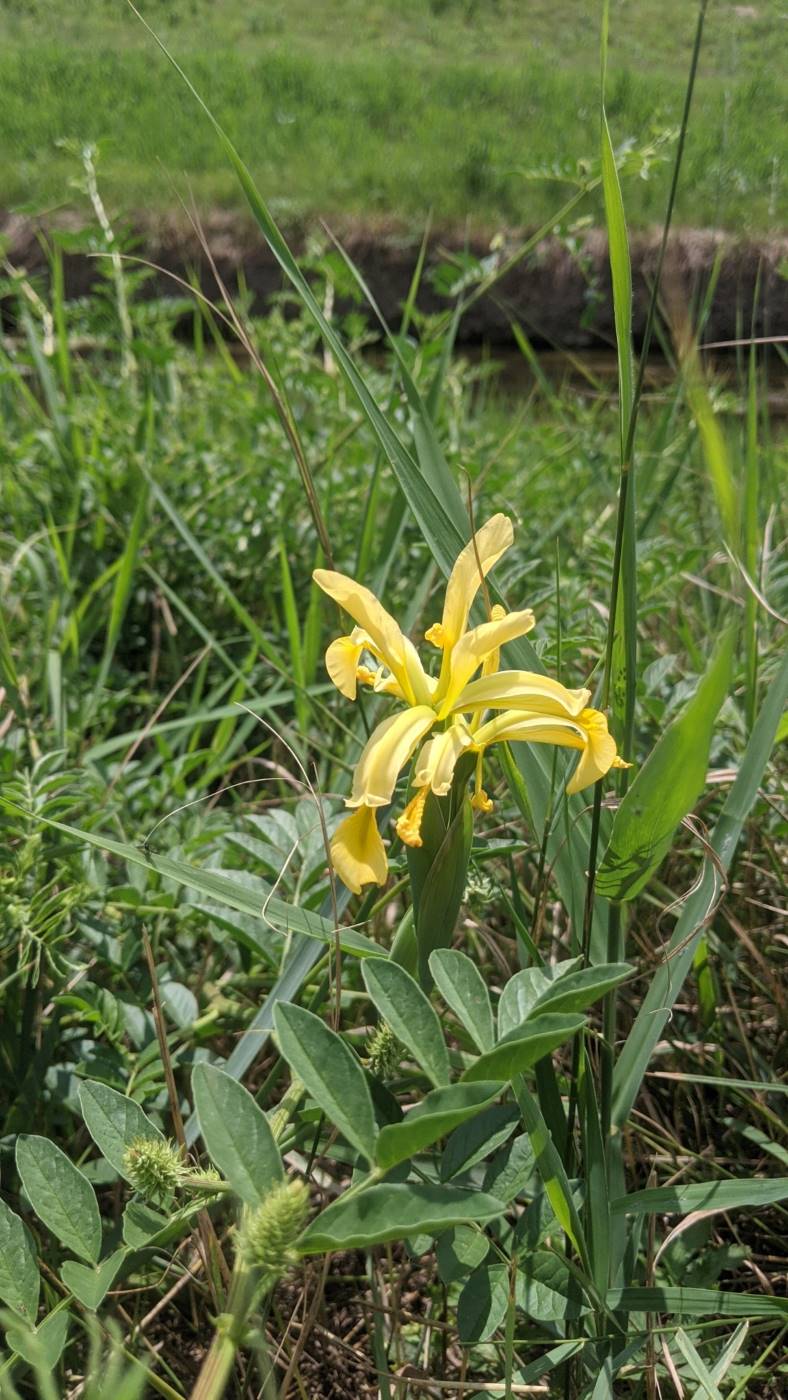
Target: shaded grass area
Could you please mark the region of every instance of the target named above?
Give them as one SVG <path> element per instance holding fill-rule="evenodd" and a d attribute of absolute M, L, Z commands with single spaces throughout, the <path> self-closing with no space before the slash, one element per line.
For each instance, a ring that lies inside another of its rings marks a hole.
<path fill-rule="evenodd" d="M 571 176 L 597 146 L 598 18 L 595 7 L 569 0 L 555 6 L 446 2 L 387 9 L 338 0 L 325 5 L 209 6 L 197 0 L 192 4 L 149 4 L 142 9 L 179 56 L 281 215 L 383 214 L 421 225 L 430 208 L 440 219 L 533 224 L 551 213 L 557 194 L 555 175 Z M 200 203 L 236 204 L 232 178 L 220 162 L 214 137 L 136 19 L 119 4 L 41 5 L 33 2 L 22 10 L 0 10 L 0 76 L 4 97 L 0 125 L 0 201 L 40 207 L 59 202 L 72 161 L 56 144 L 61 138 L 101 143 L 104 191 L 121 207 L 172 205 L 174 190 L 191 188 Z M 728 6 L 710 13 L 678 222 L 762 230 L 778 224 L 785 210 L 788 126 L 775 44 L 782 31 L 775 7 L 761 6 L 749 17 Z M 650 143 L 677 126 L 695 15 L 693 5 L 647 1 L 638 6 L 614 5 L 608 112 L 616 142 Z M 657 221 L 665 202 L 660 167 L 631 184 L 627 210 L 634 225 Z"/>

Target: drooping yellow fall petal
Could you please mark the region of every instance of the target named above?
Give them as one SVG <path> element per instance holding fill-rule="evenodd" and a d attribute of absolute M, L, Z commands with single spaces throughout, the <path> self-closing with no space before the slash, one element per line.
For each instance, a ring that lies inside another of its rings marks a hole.
<path fill-rule="evenodd" d="M 605 775 L 612 768 L 626 768 L 631 766 L 618 755 L 614 738 L 609 733 L 606 715 L 594 709 L 588 708 L 582 711 L 578 721 L 588 737 L 577 767 L 567 787 L 567 791 L 570 795 L 578 792 L 589 786 Z"/>
<path fill-rule="evenodd" d="M 589 786 L 602 777 L 613 767 L 627 766 L 617 755 L 615 741 L 608 731 L 606 718 L 601 712 L 585 708 L 575 719 L 547 714 L 532 715 L 516 710 L 505 711 L 482 725 L 474 734 L 474 743 L 481 750 L 497 742 L 514 742 L 549 743 L 582 751 L 580 762 L 567 787 L 568 794 L 576 793 Z"/>
<path fill-rule="evenodd" d="M 330 843 L 331 856 L 336 873 L 345 885 L 355 894 L 360 893 L 362 886 L 370 883 L 385 884 L 388 871 L 387 855 L 378 828 L 374 809 L 367 806 L 361 806 L 340 823 Z"/>
<path fill-rule="evenodd" d="M 325 664 L 330 678 L 339 691 L 348 699 L 355 700 L 357 692 L 357 687 L 359 659 L 362 653 L 369 645 L 369 638 L 362 628 L 354 628 L 351 635 L 335 639 L 329 646 L 325 654 Z"/>
<path fill-rule="evenodd" d="M 450 790 L 456 764 L 461 755 L 472 743 L 472 737 L 465 724 L 460 722 L 452 724 L 446 731 L 434 735 L 425 744 L 416 761 L 414 775 L 414 783 L 421 788 L 429 788 L 438 796 L 445 796 Z"/>
<path fill-rule="evenodd" d="M 372 733 L 355 767 L 351 797 L 346 800 L 346 805 L 356 807 L 363 805 L 373 807 L 387 804 L 391 799 L 400 772 L 409 760 L 418 744 L 436 721 L 435 711 L 426 705 L 408 707 L 381 722 Z"/>
<path fill-rule="evenodd" d="M 411 703 L 423 703 L 429 698 L 430 690 L 427 684 L 427 679 L 415 650 L 403 635 L 399 626 L 370 590 L 344 574 L 328 570 L 318 569 L 313 572 L 313 578 L 320 588 L 338 603 L 368 635 L 371 649 L 385 664 L 396 679 L 406 699 Z"/>
<path fill-rule="evenodd" d="M 475 672 L 490 653 L 498 651 L 505 643 L 530 631 L 535 624 L 534 613 L 529 609 L 508 613 L 496 619 L 482 624 L 466 632 L 453 647 L 448 663 L 448 679 L 444 689 L 438 690 L 441 697 L 439 716 L 444 718 L 455 708 L 460 708 L 459 699 L 465 687 Z"/>
<path fill-rule="evenodd" d="M 453 711 L 465 713 L 485 709 L 525 710 L 539 714 L 556 714 L 571 718 L 578 716 L 586 708 L 592 692 L 584 688 L 571 690 L 550 677 L 526 671 L 506 670 L 471 681 L 458 696 L 453 706 Z"/>

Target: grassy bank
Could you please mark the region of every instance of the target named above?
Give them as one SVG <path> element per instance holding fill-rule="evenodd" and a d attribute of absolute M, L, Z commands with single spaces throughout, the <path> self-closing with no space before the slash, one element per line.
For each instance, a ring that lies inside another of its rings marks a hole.
<path fill-rule="evenodd" d="M 152 2 L 141 7 L 183 62 L 247 159 L 260 185 L 283 215 L 379 213 L 421 225 L 431 208 L 439 219 L 535 224 L 553 211 L 558 193 L 554 179 L 529 177 L 544 168 L 568 173 L 597 150 L 598 13 L 582 0 L 561 0 L 560 4 L 451 3 L 368 6 L 351 1 L 258 5 Z M 234 204 L 238 198 L 209 130 L 135 18 L 120 1 L 32 2 L 0 9 L 0 202 L 46 207 L 61 202 L 71 163 L 56 143 L 63 138 L 100 142 L 105 192 L 116 207 L 171 206 L 175 189 L 192 190 L 200 204 Z M 776 59 L 784 22 L 773 5 L 762 5 L 753 16 L 746 7 L 711 7 L 677 221 L 764 231 L 785 220 L 788 155 L 785 90 Z M 615 142 L 647 143 L 677 126 L 695 19 L 694 6 L 681 0 L 643 0 L 637 5 L 614 4 L 608 106 Z M 657 221 L 664 204 L 663 166 L 647 180 L 634 180 L 627 200 L 634 225 Z"/>

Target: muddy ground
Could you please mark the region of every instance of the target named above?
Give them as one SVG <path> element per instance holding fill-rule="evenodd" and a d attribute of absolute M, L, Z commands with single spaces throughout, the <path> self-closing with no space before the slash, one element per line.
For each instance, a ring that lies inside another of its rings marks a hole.
<path fill-rule="evenodd" d="M 601 229 L 589 229 L 572 247 L 552 236 L 510 270 L 490 294 L 478 300 L 463 314 L 461 342 L 501 346 L 512 342 L 511 322 L 516 319 L 538 345 L 585 349 L 609 346 L 615 339 L 606 236 Z M 701 336 L 705 343 L 731 340 L 748 334 L 777 335 L 788 333 L 788 236 L 745 240 L 715 230 L 682 230 L 670 236 L 663 276 L 663 313 L 675 328 L 694 315 L 713 286 L 712 304 Z M 386 319 L 396 326 L 417 261 L 420 239 L 394 226 L 350 222 L 332 229 L 362 274 Z M 183 215 L 139 215 L 120 233 L 120 241 L 163 269 L 145 284 L 145 296 L 183 295 L 168 273 L 188 276 L 196 272 L 207 295 L 217 297 L 216 284 L 198 235 Z M 284 277 L 256 226 L 238 214 L 216 211 L 203 220 L 203 232 L 220 275 L 231 292 L 237 290 L 239 273 L 252 295 L 254 311 L 262 313 L 274 293 L 282 289 Z M 460 230 L 444 229 L 431 234 L 417 304 L 425 313 L 445 309 L 449 303 L 433 286 L 433 272 L 446 258 L 468 252 L 479 258 L 505 260 L 522 245 L 525 233 L 513 231 L 495 240 L 484 235 L 467 239 Z M 74 215 L 47 221 L 0 213 L 0 233 L 10 265 L 43 275 L 48 265 L 42 243 L 57 226 L 73 234 L 80 224 Z M 641 337 L 661 238 L 657 230 L 631 236 L 635 340 Z M 67 296 L 84 296 L 97 276 L 95 261 L 84 251 L 70 251 L 64 260 Z M 294 227 L 287 232 L 295 252 L 304 251 L 308 231 Z"/>

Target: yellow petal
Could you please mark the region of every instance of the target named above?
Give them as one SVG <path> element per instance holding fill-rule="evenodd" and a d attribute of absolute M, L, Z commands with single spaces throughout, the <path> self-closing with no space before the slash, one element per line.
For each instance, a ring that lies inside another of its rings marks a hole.
<path fill-rule="evenodd" d="M 462 708 L 458 701 L 462 691 L 478 668 L 489 654 L 496 651 L 507 642 L 530 631 L 535 622 L 534 613 L 529 609 L 508 613 L 502 617 L 482 624 L 465 633 L 455 645 L 448 660 L 448 683 L 445 688 L 439 713 L 442 718 L 456 708 Z"/>
<path fill-rule="evenodd" d="M 445 796 L 450 789 L 456 764 L 461 755 L 471 744 L 473 738 L 463 723 L 454 723 L 445 732 L 434 735 L 424 746 L 416 762 L 414 777 L 415 784 L 420 787 L 429 788 L 438 796 Z"/>
<path fill-rule="evenodd" d="M 388 866 L 386 852 L 378 830 L 375 812 L 372 808 L 362 806 L 341 822 L 330 843 L 332 861 L 337 875 L 352 892 L 358 894 L 363 886 L 370 883 L 384 884 L 387 878 Z"/>
<path fill-rule="evenodd" d="M 593 709 L 585 709 L 574 719 L 548 714 L 529 715 L 522 711 L 513 710 L 505 711 L 483 724 L 474 734 L 474 744 L 482 749 L 496 742 L 529 742 L 548 743 L 581 750 L 580 762 L 567 787 L 569 795 L 578 792 L 601 778 L 614 766 L 620 766 L 614 738 L 609 734 L 605 715 Z"/>
<path fill-rule="evenodd" d="M 403 635 L 399 626 L 370 590 L 349 577 L 334 571 L 318 569 L 313 572 L 313 578 L 320 588 L 337 602 L 369 636 L 371 649 L 384 662 L 398 682 L 405 697 L 410 701 L 423 703 L 428 697 L 427 679 L 414 648 Z"/>
<path fill-rule="evenodd" d="M 384 805 L 390 801 L 400 772 L 411 756 L 418 744 L 435 722 L 435 713 L 429 706 L 413 706 L 390 717 L 377 726 L 367 743 L 355 767 L 353 781 L 352 795 L 347 801 L 348 806 L 366 805 L 372 807 Z"/>
<path fill-rule="evenodd" d="M 356 628 L 351 635 L 338 638 L 330 644 L 325 654 L 325 664 L 330 678 L 339 691 L 348 699 L 355 700 L 357 691 L 357 675 L 359 658 L 366 646 L 366 635 L 361 628 Z"/>
<path fill-rule="evenodd" d="M 475 537 L 463 548 L 454 565 L 447 584 L 442 620 L 442 645 L 451 649 L 465 630 L 469 611 L 483 579 L 513 541 L 513 528 L 510 519 L 502 514 L 496 514 L 477 531 Z"/>
<path fill-rule="evenodd" d="M 469 683 L 458 696 L 453 707 L 455 712 L 468 712 L 483 709 L 522 709 L 532 713 L 561 715 L 572 718 L 578 716 L 588 704 L 591 694 L 587 689 L 570 690 L 552 678 L 531 672 L 509 670 L 482 677 Z"/>
<path fill-rule="evenodd" d="M 621 766 L 621 761 L 617 762 L 618 757 L 614 737 L 609 734 L 607 720 L 604 714 L 591 708 L 583 710 L 579 718 L 579 722 L 587 736 L 587 740 L 577 767 L 567 787 L 567 794 L 577 793 L 607 774 L 612 766 Z"/>

